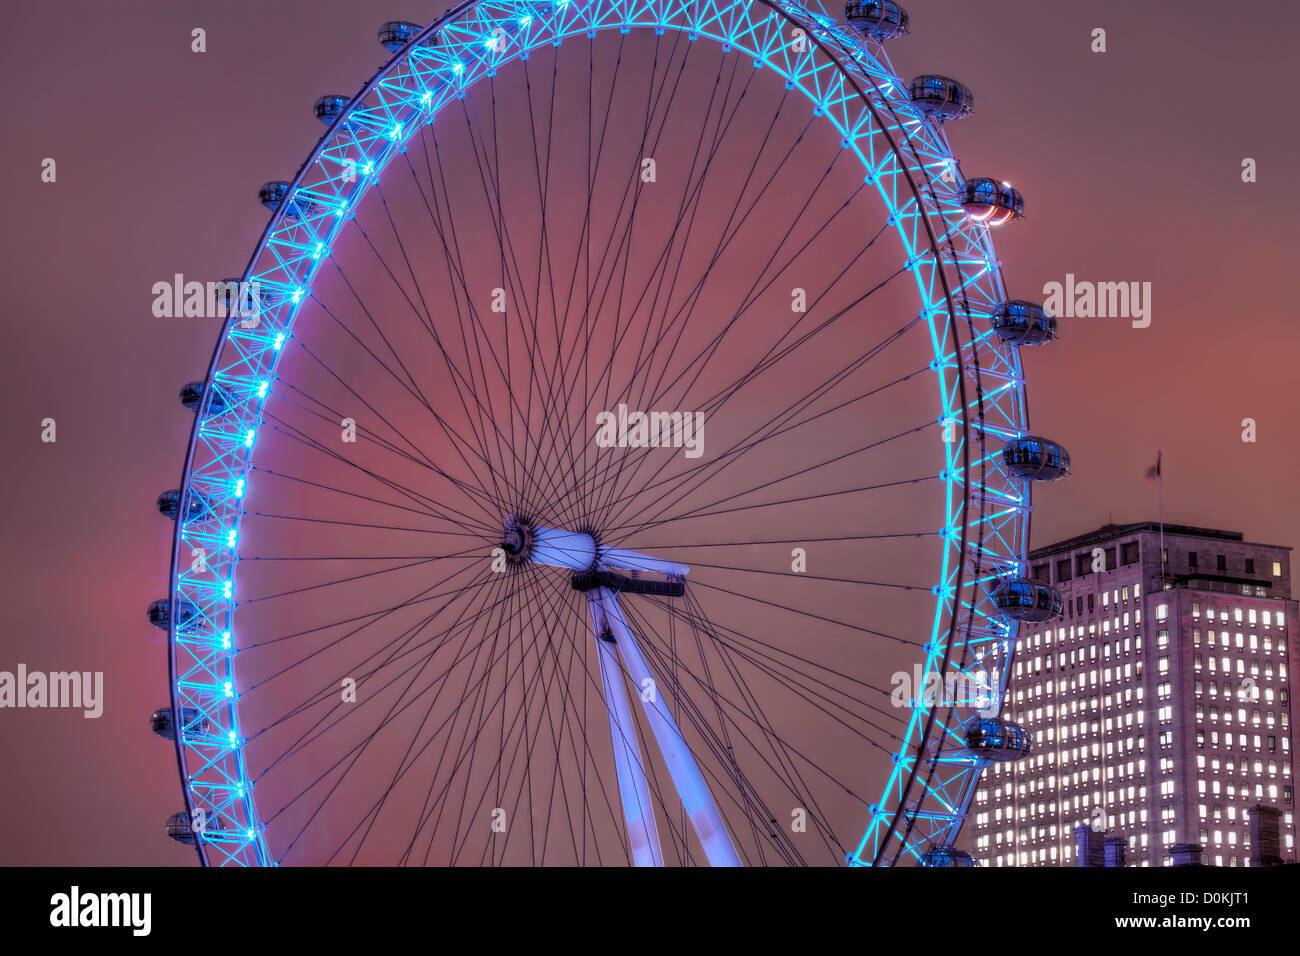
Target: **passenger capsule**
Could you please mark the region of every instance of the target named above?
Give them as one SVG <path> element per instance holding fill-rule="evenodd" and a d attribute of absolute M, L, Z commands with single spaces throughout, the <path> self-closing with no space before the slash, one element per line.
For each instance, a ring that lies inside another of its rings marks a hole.
<path fill-rule="evenodd" d="M 152 602 L 148 608 L 148 616 L 150 623 L 163 630 L 168 630 L 171 625 L 171 606 L 169 600 L 163 599 Z M 192 622 L 200 614 L 197 606 L 189 602 L 183 601 L 178 604 L 176 619 L 176 628 L 181 628 Z"/>
<path fill-rule="evenodd" d="M 1017 724 L 994 717 L 980 719 L 964 734 L 967 749 L 982 760 L 994 762 L 1013 762 L 1029 755 L 1031 751 L 1030 735 Z"/>
<path fill-rule="evenodd" d="M 1035 436 L 1027 436 L 1009 441 L 1003 446 L 1002 459 L 1005 467 L 1020 477 L 1038 481 L 1055 481 L 1070 475 L 1070 456 L 1063 446 L 1048 439 Z"/>
<path fill-rule="evenodd" d="M 1003 614 L 1016 620 L 1031 623 L 1042 623 L 1059 617 L 1063 610 L 1063 601 L 1059 592 L 1048 584 L 1024 578 L 1015 578 L 1005 582 L 995 592 L 992 600 Z"/>
<path fill-rule="evenodd" d="M 262 289 L 260 283 L 255 280 L 245 285 L 241 279 L 236 277 L 221 280 L 219 294 L 224 316 L 236 314 L 244 318 L 248 318 L 276 304 L 270 290 Z"/>
<path fill-rule="evenodd" d="M 1002 304 L 991 320 L 991 326 L 1003 340 L 1021 346 L 1035 346 L 1056 340 L 1057 324 L 1056 318 L 1047 314 L 1041 306 L 1022 300 L 1011 300 Z"/>
<path fill-rule="evenodd" d="M 310 200 L 296 197 L 289 198 L 290 184 L 283 181 L 272 181 L 263 184 L 259 190 L 259 201 L 274 213 L 284 202 L 286 215 L 297 217 L 312 215 L 318 208 L 316 203 Z"/>
<path fill-rule="evenodd" d="M 157 499 L 157 506 L 160 513 L 171 520 L 175 521 L 180 513 L 182 493 L 178 488 L 163 492 Z M 192 492 L 188 495 L 187 518 L 191 519 L 201 516 L 206 510 L 206 503 L 200 495 Z"/>
<path fill-rule="evenodd" d="M 188 812 L 182 811 L 169 816 L 165 828 L 168 837 L 177 842 L 194 847 L 197 842 L 197 836 L 190 825 Z"/>
<path fill-rule="evenodd" d="M 266 287 L 259 280 L 252 280 L 244 288 L 245 296 L 243 304 L 245 317 L 258 315 L 275 307 L 282 303 L 286 297 L 283 292 Z M 242 327 L 255 327 L 256 323 L 243 325 Z M 314 203 L 309 203 L 312 209 L 316 208 Z"/>
<path fill-rule="evenodd" d="M 921 865 L 925 867 L 974 867 L 978 864 L 969 854 L 950 845 L 936 845 L 925 851 L 921 859 Z"/>
<path fill-rule="evenodd" d="M 202 407 L 205 383 L 200 381 L 187 383 L 180 391 L 180 399 L 183 405 L 192 412 L 197 413 Z M 226 399 L 221 391 L 214 388 L 211 393 L 208 403 L 208 413 L 214 415 L 218 415 L 224 412 L 227 406 Z"/>
<path fill-rule="evenodd" d="M 241 284 L 241 278 L 233 277 L 220 280 L 218 289 L 219 303 L 222 308 L 222 315 L 227 316 L 239 309 L 239 292 Z"/>
<path fill-rule="evenodd" d="M 379 43 L 390 52 L 396 52 L 401 49 L 416 35 L 423 29 L 420 25 L 405 21 L 390 21 L 383 24 L 378 33 Z"/>
<path fill-rule="evenodd" d="M 904 9 L 890 0 L 862 0 L 862 2 L 845 2 L 845 20 L 860 32 L 871 39 L 882 41 L 909 35 L 909 17 Z"/>
<path fill-rule="evenodd" d="M 176 733 L 173 712 L 169 706 L 155 711 L 150 718 L 150 728 L 156 734 L 165 739 L 176 740 Z M 200 712 L 195 708 L 181 708 L 182 728 L 191 732 L 207 733 L 211 722 L 205 717 L 201 717 Z"/>
<path fill-rule="evenodd" d="M 215 833 L 224 830 L 220 818 L 210 815 L 202 826 L 191 826 L 189 814 L 185 810 L 169 816 L 165 828 L 168 837 L 180 843 L 190 846 L 196 846 L 199 834 L 194 831 L 198 830 L 203 833 Z"/>
<path fill-rule="evenodd" d="M 315 103 L 313 108 L 314 114 L 326 127 L 332 125 L 338 117 L 344 113 L 349 102 L 349 98 L 341 95 L 327 95 L 319 98 Z"/>
<path fill-rule="evenodd" d="M 973 113 L 973 93 L 958 81 L 940 75 L 919 75 L 909 83 L 909 98 L 920 113 L 940 123 L 969 116 Z"/>
<path fill-rule="evenodd" d="M 961 185 L 961 204 L 971 220 L 989 225 L 996 225 L 1023 218 L 1025 206 L 1023 196 L 1007 183 L 987 178 L 976 178 L 963 181 Z"/>

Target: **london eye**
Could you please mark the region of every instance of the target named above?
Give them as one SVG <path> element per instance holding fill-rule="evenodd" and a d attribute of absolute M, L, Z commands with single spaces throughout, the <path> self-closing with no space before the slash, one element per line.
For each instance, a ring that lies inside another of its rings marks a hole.
<path fill-rule="evenodd" d="M 259 189 L 271 218 L 226 300 L 229 312 L 206 375 L 181 391 L 195 419 L 179 485 L 157 501 L 175 529 L 169 592 L 148 614 L 169 636 L 171 700 L 150 722 L 175 744 L 185 806 L 167 826 L 206 865 L 962 865 L 959 834 L 982 768 L 1029 753 L 1028 736 L 997 716 L 1019 624 L 1059 615 L 1061 598 L 1026 567 L 1031 484 L 1069 474 L 1066 449 L 1030 430 L 1021 349 L 1053 342 L 1056 319 L 1006 290 L 992 232 L 1026 214 L 1023 196 L 1002 179 L 962 176 L 945 128 L 975 113 L 972 91 L 947 76 L 897 77 L 885 47 L 918 39 L 904 9 L 886 0 L 847 4 L 840 19 L 794 1 L 467 0 L 425 25 L 392 21 L 378 32 L 387 60 L 354 94 L 328 93 L 311 105 L 325 132 L 296 172 Z"/>

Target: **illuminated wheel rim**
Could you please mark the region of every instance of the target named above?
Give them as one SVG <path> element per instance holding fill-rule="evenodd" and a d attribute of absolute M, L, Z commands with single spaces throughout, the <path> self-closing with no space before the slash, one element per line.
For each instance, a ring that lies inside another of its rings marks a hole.
<path fill-rule="evenodd" d="M 256 321 L 228 319 L 208 370 L 206 395 L 221 394 L 223 406 L 201 405 L 188 449 L 182 494 L 201 497 L 206 507 L 196 516 L 182 509 L 173 552 L 170 601 L 196 611 L 180 628 L 170 620 L 171 693 L 175 725 L 191 711 L 203 716 L 201 729 L 177 732 L 177 751 L 188 814 L 207 821 L 195 847 L 203 864 L 264 865 L 296 861 L 301 836 L 272 833 L 279 810 L 264 796 L 275 761 L 254 754 L 266 730 L 249 724 L 248 652 L 276 642 L 242 630 L 252 601 L 241 597 L 251 570 L 236 565 L 268 558 L 241 551 L 252 518 L 245 504 L 270 470 L 254 462 L 254 453 L 287 432 L 279 412 L 281 356 L 307 348 L 294 326 L 301 313 L 323 323 L 317 283 L 352 217 L 385 205 L 380 185 L 391 165 L 397 174 L 439 117 L 506 80 L 506 68 L 576 42 L 589 55 L 596 36 L 622 33 L 710 44 L 727 69 L 743 57 L 747 76 L 776 74 L 834 134 L 878 203 L 876 223 L 895 237 L 896 272 L 912 279 L 913 323 L 929 346 L 927 433 L 942 467 L 910 482 L 928 481 L 926 525 L 877 535 L 898 540 L 928 535 L 935 559 L 924 591 L 929 611 L 902 635 L 851 625 L 906 649 L 924 687 L 931 675 L 960 672 L 1000 701 L 1016 630 L 991 601 L 998 583 L 1024 568 L 1028 534 L 1028 481 L 1004 469 L 998 452 L 1005 441 L 1029 434 L 1019 351 L 990 332 L 988 322 L 1007 298 L 988 231 L 963 212 L 947 137 L 915 111 L 882 49 L 823 14 L 786 1 L 655 9 L 570 1 L 550 3 L 464 3 L 422 30 L 356 95 L 310 155 L 268 225 L 243 278 L 258 284 L 264 297 Z M 752 801 L 751 811 L 726 819 L 742 863 L 808 862 L 892 865 L 956 841 L 982 765 L 960 747 L 967 725 L 979 716 L 972 700 L 930 699 L 918 692 L 893 717 L 897 728 L 871 744 L 886 759 L 874 774 L 845 750 L 824 788 L 847 790 L 851 811 L 819 813 L 793 773 L 784 777 L 794 804 L 771 798 L 738 770 L 736 806 Z M 477 835 L 473 851 L 440 862 L 529 862 Z M 685 615 L 661 601 L 664 620 L 690 621 L 715 638 L 724 631 L 698 599 Z M 627 845 L 608 838 L 606 855 L 556 856 L 558 862 L 620 862 L 631 858 Z M 719 790 L 735 746 L 720 741 L 707 775 Z M 475 558 L 488 564 L 494 533 L 490 514 L 477 531 Z M 345 843 L 304 862 L 357 861 L 360 848 Z M 784 822 L 800 810 L 818 841 L 799 844 Z M 883 712 L 875 695 L 889 694 L 887 670 L 863 696 L 873 720 Z M 683 824 L 677 862 L 701 862 L 699 846 Z M 706 552 L 697 552 L 689 586 L 708 589 Z M 499 500 L 513 511 L 539 504 L 502 492 Z M 669 808 L 658 811 L 670 845 L 677 837 Z M 613 812 L 591 835 L 606 838 L 619 827 Z M 691 694 L 679 681 L 675 706 L 689 708 Z M 769 584 L 760 581 L 743 597 L 759 601 Z M 654 630 L 648 609 L 637 620 L 646 633 Z M 711 687 L 720 715 L 727 696 Z M 845 574 L 840 583 L 876 586 Z M 686 547 L 659 540 L 643 546 Z"/>

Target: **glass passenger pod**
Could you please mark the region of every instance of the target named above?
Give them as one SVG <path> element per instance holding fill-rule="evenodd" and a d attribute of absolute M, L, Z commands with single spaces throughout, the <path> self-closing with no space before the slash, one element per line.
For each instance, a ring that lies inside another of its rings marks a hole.
<path fill-rule="evenodd" d="M 171 623 L 171 604 L 166 598 L 152 602 L 149 606 L 147 612 L 150 623 L 163 630 L 168 630 Z M 177 629 L 182 628 L 194 621 L 199 615 L 199 608 L 191 602 L 181 601 L 177 603 L 176 623 Z"/>
<path fill-rule="evenodd" d="M 195 846 L 197 842 L 197 837 L 189 823 L 189 815 L 184 811 L 172 814 L 167 820 L 165 827 L 167 836 L 177 842 L 190 846 Z"/>
<path fill-rule="evenodd" d="M 1003 464 L 1010 471 L 1023 478 L 1036 481 L 1055 481 L 1068 476 L 1070 472 L 1070 457 L 1065 448 L 1058 443 L 1038 436 L 1027 436 L 1008 441 L 1002 451 Z"/>
<path fill-rule="evenodd" d="M 1057 319 L 1047 314 L 1041 306 L 1024 300 L 1009 300 L 1001 305 L 991 320 L 991 326 L 1003 340 L 1021 346 L 1035 346 L 1057 340 Z"/>
<path fill-rule="evenodd" d="M 315 103 L 313 109 L 314 114 L 324 125 L 331 126 L 345 111 L 347 106 L 350 101 L 348 97 L 336 94 L 321 96 Z M 348 128 L 350 124 L 344 123 L 341 128 Z"/>
<path fill-rule="evenodd" d="M 1015 578 L 1005 582 L 994 594 L 994 602 L 1003 614 L 1018 621 L 1030 623 L 1042 623 L 1059 617 L 1063 610 L 1063 600 L 1059 592 L 1051 586 L 1038 581 L 1022 578 Z"/>
<path fill-rule="evenodd" d="M 938 75 L 919 75 L 909 83 L 909 98 L 920 113 L 940 123 L 969 116 L 973 113 L 973 93 L 963 84 L 950 78 Z"/>
<path fill-rule="evenodd" d="M 219 292 L 220 300 L 224 315 L 228 316 L 240 307 L 239 294 L 241 279 L 236 277 L 230 277 L 221 280 Z M 251 295 L 248 300 L 251 302 Z"/>
<path fill-rule="evenodd" d="M 1023 218 L 1025 206 L 1023 196 L 1009 184 L 988 178 L 975 178 L 963 181 L 960 191 L 960 201 L 970 220 L 988 225 L 996 225 Z"/>
<path fill-rule="evenodd" d="M 978 865 L 977 861 L 968 853 L 949 845 L 937 845 L 926 850 L 921 859 L 921 865 L 925 867 L 974 867 Z"/>
<path fill-rule="evenodd" d="M 424 28 L 418 24 L 406 21 L 389 21 L 384 23 L 378 32 L 378 42 L 391 53 L 395 53 L 407 45 L 413 37 Z"/>
<path fill-rule="evenodd" d="M 975 722 L 965 734 L 966 747 L 973 754 L 982 760 L 993 762 L 1015 762 L 1027 756 L 1031 753 L 1031 741 L 1028 733 L 1017 724 L 995 717 L 985 717 Z"/>
<path fill-rule="evenodd" d="M 188 814 L 184 810 L 171 815 L 166 822 L 165 829 L 168 837 L 177 842 L 190 846 L 196 846 L 200 834 L 195 830 L 200 830 L 204 833 L 224 831 L 220 818 L 213 815 L 208 817 L 204 825 L 200 826 L 191 826 Z"/>
<path fill-rule="evenodd" d="M 153 732 L 164 739 L 176 740 L 176 733 L 172 709 L 168 707 L 156 710 L 150 717 L 150 727 Z M 195 708 L 187 707 L 181 709 L 182 730 L 187 735 L 208 733 L 212 723 Z"/>
<path fill-rule="evenodd" d="M 317 211 L 318 207 L 316 203 L 308 199 L 293 197 L 289 197 L 290 184 L 283 181 L 270 181 L 262 185 L 259 190 L 259 201 L 267 208 L 273 212 L 278 210 L 281 204 L 285 202 L 285 211 L 286 215 L 300 218 L 311 215 Z"/>
<path fill-rule="evenodd" d="M 907 12 L 897 4 L 888 0 L 864 0 L 864 2 L 845 2 L 845 20 L 868 38 L 880 41 L 906 36 L 909 32 L 909 18 Z"/>
<path fill-rule="evenodd" d="M 251 283 L 247 286 L 243 285 L 241 277 L 222 278 L 220 291 L 221 301 L 226 317 L 237 312 L 242 316 L 247 317 L 254 315 L 261 309 L 267 308 L 272 304 L 269 293 L 262 289 L 255 299 L 253 292 L 255 285 L 260 288 L 260 284 Z M 241 292 L 243 293 L 242 301 L 238 298 Z"/>
<path fill-rule="evenodd" d="M 198 381 L 185 384 L 180 391 L 180 400 L 185 407 L 192 412 L 198 413 L 202 406 L 205 386 L 204 382 Z M 219 389 L 213 388 L 208 401 L 208 411 L 214 415 L 222 414 L 226 409 L 228 404 L 224 395 Z"/>
<path fill-rule="evenodd" d="M 180 513 L 182 493 L 179 489 L 171 489 L 161 494 L 157 500 L 157 506 L 160 513 L 171 520 L 175 521 Z M 200 495 L 191 492 L 187 504 L 187 518 L 191 519 L 199 517 L 207 510 L 206 503 Z"/>

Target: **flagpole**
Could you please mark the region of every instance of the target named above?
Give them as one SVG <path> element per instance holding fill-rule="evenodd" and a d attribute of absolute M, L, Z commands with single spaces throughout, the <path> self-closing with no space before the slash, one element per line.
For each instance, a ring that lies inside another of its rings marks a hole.
<path fill-rule="evenodd" d="M 1158 450 L 1157 464 L 1156 468 L 1158 485 L 1158 508 L 1160 528 L 1161 568 L 1161 588 L 1164 589 L 1166 585 L 1166 553 L 1164 537 L 1163 508 L 1163 484 L 1162 451 Z"/>

